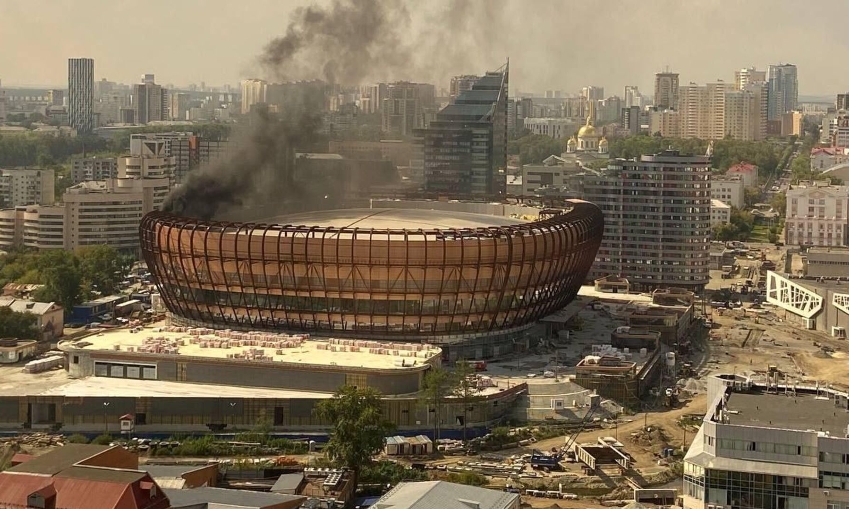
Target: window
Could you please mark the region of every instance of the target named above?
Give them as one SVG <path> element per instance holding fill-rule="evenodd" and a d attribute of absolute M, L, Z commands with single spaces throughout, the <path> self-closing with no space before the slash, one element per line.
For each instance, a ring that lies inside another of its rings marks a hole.
<path fill-rule="evenodd" d="M 79 364 L 79 357 L 78 355 L 74 355 L 72 361 L 73 364 Z"/>

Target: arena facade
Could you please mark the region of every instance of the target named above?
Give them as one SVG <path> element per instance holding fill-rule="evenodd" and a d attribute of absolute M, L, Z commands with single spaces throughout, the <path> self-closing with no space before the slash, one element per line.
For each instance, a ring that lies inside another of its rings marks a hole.
<path fill-rule="evenodd" d="M 574 299 L 594 259 L 604 230 L 601 211 L 591 203 L 572 199 L 564 209 L 535 220 L 453 211 L 383 208 L 324 211 L 278 217 L 254 223 L 204 221 L 157 212 L 145 215 L 140 230 L 143 253 L 174 324 L 238 330 L 290 331 L 337 337 L 439 344 L 448 359 L 492 357 L 513 351 L 517 339 L 539 319 L 560 309 Z"/>

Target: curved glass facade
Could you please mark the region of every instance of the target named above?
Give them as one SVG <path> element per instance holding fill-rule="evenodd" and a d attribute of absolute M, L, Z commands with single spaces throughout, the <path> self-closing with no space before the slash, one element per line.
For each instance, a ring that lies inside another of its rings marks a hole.
<path fill-rule="evenodd" d="M 573 299 L 591 267 L 603 233 L 602 212 L 593 204 L 575 200 L 566 212 L 540 221 L 479 228 L 389 229 L 208 222 L 156 212 L 144 216 L 140 230 L 143 254 L 168 309 L 178 317 L 219 327 L 325 332 L 334 335 L 385 336 L 412 339 L 499 331 L 522 326 L 561 308 Z"/>

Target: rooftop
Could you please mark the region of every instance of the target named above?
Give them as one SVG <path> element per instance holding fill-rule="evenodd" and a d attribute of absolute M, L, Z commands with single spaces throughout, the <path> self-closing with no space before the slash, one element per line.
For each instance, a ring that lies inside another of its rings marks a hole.
<path fill-rule="evenodd" d="M 94 376 L 71 381 L 60 385 L 53 385 L 32 395 L 47 396 L 57 396 L 91 398 L 96 397 L 125 397 L 129 398 L 148 397 L 164 398 L 171 397 L 216 398 L 255 398 L 288 399 L 306 398 L 315 399 L 333 397 L 330 393 L 313 392 L 279 389 L 269 389 L 254 387 L 245 387 L 149 380 L 120 379 Z"/>
<path fill-rule="evenodd" d="M 342 228 L 409 229 L 413 230 L 422 229 L 480 228 L 513 225 L 524 221 L 516 219 L 489 215 L 450 211 L 399 209 L 376 209 L 348 209 L 312 212 L 276 217 L 263 221 L 280 224 L 303 225 Z"/>
<path fill-rule="evenodd" d="M 0 297 L 0 306 L 10 308 L 16 312 L 28 312 L 37 315 L 42 315 L 50 311 L 56 305 L 52 302 L 38 302 L 14 298 L 12 297 Z"/>
<path fill-rule="evenodd" d="M 349 340 L 321 339 L 304 339 L 304 336 L 266 333 L 247 333 L 176 327 L 158 327 L 139 330 L 126 328 L 109 330 L 74 342 L 66 341 L 60 343 L 63 350 L 118 351 L 131 355 L 154 355 L 160 357 L 188 356 L 211 359 L 226 359 L 233 362 L 264 363 L 281 363 L 320 366 L 331 365 L 372 369 L 402 369 L 420 368 L 429 360 L 441 354 L 441 349 L 431 345 L 425 345 Z"/>
<path fill-rule="evenodd" d="M 844 408 L 837 407 L 832 399 L 799 393 L 795 396 L 786 396 L 782 394 L 746 393 L 731 392 L 727 404 L 731 425 L 751 426 L 792 430 L 802 430 L 826 431 L 837 437 L 843 437 L 849 424 L 849 412 Z"/>
<path fill-rule="evenodd" d="M 173 509 L 188 507 L 195 509 L 213 504 L 215 508 L 222 509 L 227 507 L 252 508 L 278 507 L 282 503 L 286 507 L 298 507 L 306 497 L 273 493 L 266 493 L 250 491 L 207 487 L 200 487 L 192 489 L 167 489 L 163 490 L 169 499 Z"/>
<path fill-rule="evenodd" d="M 9 472 L 28 473 L 48 475 L 54 475 L 80 462 L 90 458 L 111 448 L 110 446 L 105 446 L 85 444 L 66 444 L 65 446 L 51 451 L 47 454 L 41 455 L 7 470 Z"/>
<path fill-rule="evenodd" d="M 467 509 L 474 507 L 481 509 L 499 509 L 511 507 L 519 496 L 518 494 L 458 484 L 442 481 L 428 481 L 424 482 L 402 482 L 387 493 L 372 507 L 378 509 Z"/>

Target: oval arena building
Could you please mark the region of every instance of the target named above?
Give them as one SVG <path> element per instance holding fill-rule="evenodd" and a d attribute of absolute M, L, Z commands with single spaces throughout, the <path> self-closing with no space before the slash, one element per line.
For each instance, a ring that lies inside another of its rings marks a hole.
<path fill-rule="evenodd" d="M 541 318 L 557 311 L 574 299 L 593 262 L 603 234 L 602 212 L 591 203 L 572 199 L 564 210 L 543 214 L 535 221 L 467 212 L 381 208 L 320 211 L 279 217 L 255 223 L 203 221 L 156 211 L 143 218 L 140 231 L 143 254 L 174 324 L 206 326 L 221 329 L 303 331 L 318 335 L 435 343 L 465 358 L 493 357 L 512 350 L 515 339 Z"/>

